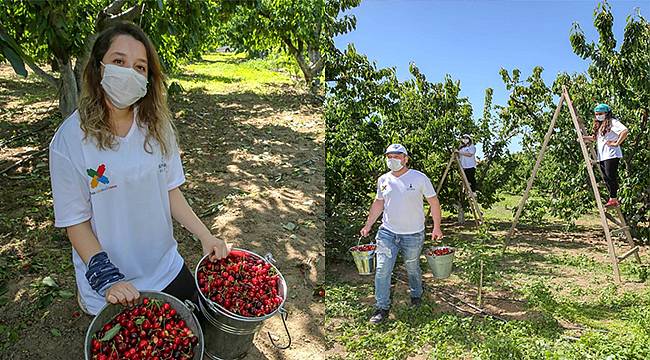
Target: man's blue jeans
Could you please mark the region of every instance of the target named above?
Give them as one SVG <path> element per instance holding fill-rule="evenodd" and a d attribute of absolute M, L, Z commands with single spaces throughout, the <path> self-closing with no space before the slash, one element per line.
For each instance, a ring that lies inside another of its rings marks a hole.
<path fill-rule="evenodd" d="M 401 250 L 408 276 L 410 292 L 410 296 L 414 298 L 418 298 L 422 296 L 422 279 L 419 261 L 424 241 L 425 233 L 424 231 L 412 234 L 396 234 L 381 227 L 376 236 L 377 248 L 376 252 L 377 262 L 377 266 L 375 276 L 375 295 L 376 303 L 374 307 L 387 310 L 390 308 L 390 291 L 392 272 L 399 252 Z"/>

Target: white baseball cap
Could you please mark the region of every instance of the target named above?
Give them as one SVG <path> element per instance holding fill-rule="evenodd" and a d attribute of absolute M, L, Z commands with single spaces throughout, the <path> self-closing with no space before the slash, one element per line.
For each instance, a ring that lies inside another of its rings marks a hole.
<path fill-rule="evenodd" d="M 385 154 L 389 154 L 394 153 L 392 154 L 399 153 L 409 156 L 408 155 L 406 148 L 403 145 L 399 144 L 392 144 L 386 149 Z"/>

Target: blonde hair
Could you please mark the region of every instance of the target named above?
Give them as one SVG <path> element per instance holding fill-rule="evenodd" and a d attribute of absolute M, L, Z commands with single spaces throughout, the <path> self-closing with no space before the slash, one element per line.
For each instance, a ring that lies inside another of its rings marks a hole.
<path fill-rule="evenodd" d="M 138 126 L 142 125 L 147 131 L 143 147 L 146 152 L 152 153 L 152 138 L 159 144 L 163 155 L 169 155 L 175 138 L 175 130 L 167 103 L 165 78 L 158 55 L 151 41 L 140 27 L 130 22 L 120 22 L 106 29 L 100 33 L 94 43 L 83 74 L 83 84 L 78 108 L 80 116 L 81 129 L 84 133 L 84 140 L 90 137 L 95 140 L 99 150 L 115 149 L 117 145 L 116 137 L 109 120 L 110 110 L 106 102 L 106 95 L 101 85 L 101 61 L 111 45 L 114 38 L 120 35 L 128 35 L 141 42 L 146 50 L 148 66 L 148 82 L 146 95 L 133 105 L 138 107 Z"/>

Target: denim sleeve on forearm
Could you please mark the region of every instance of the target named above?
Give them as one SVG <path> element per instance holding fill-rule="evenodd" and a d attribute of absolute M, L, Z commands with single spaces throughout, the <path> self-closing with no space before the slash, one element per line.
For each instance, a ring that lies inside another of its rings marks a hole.
<path fill-rule="evenodd" d="M 88 269 L 85 275 L 92 289 L 103 297 L 107 288 L 114 283 L 124 278 L 125 277 L 116 266 L 111 263 L 105 251 L 102 251 L 91 258 L 88 264 Z"/>

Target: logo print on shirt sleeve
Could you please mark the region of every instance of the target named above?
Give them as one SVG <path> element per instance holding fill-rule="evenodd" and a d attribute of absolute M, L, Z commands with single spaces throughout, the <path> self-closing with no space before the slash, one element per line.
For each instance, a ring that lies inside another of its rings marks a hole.
<path fill-rule="evenodd" d="M 91 177 L 91 181 L 90 184 L 92 189 L 96 188 L 97 187 L 99 183 L 105 184 L 109 184 L 109 180 L 105 175 L 104 177 L 105 168 L 106 170 L 105 164 L 101 164 L 97 169 L 98 170 L 95 170 L 91 168 L 87 169 L 87 174 Z"/>

